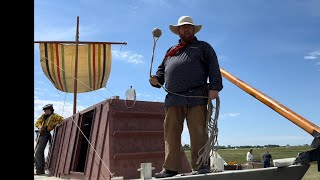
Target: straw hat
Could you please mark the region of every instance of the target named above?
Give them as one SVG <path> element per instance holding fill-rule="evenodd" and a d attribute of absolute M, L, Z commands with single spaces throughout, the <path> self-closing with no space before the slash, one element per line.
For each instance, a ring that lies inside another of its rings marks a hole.
<path fill-rule="evenodd" d="M 178 21 L 178 24 L 176 25 L 169 25 L 170 30 L 175 34 L 179 35 L 179 30 L 178 28 L 179 26 L 187 24 L 195 26 L 194 27 L 194 32 L 195 34 L 201 30 L 202 26 L 203 25 L 195 25 L 193 22 L 192 18 L 189 16 L 181 16 Z"/>

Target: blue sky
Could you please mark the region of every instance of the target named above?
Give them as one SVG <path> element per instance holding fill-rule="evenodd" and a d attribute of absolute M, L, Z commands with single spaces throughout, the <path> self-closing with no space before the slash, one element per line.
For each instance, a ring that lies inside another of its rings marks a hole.
<path fill-rule="evenodd" d="M 243 0 L 239 1 L 223 0 L 177 0 L 173 1 L 165 0 L 131 0 L 115 1 L 92 0 L 64 1 L 34 0 L 34 40 L 48 41 L 55 40 L 75 40 L 76 24 L 76 16 L 80 18 L 79 41 L 96 41 L 127 42 L 127 45 L 112 45 L 113 57 L 110 76 L 106 87 L 94 92 L 77 94 L 77 107 L 78 111 L 111 97 L 117 95 L 124 99 L 126 90 L 132 85 L 137 91 L 137 100 L 163 102 L 165 94 L 164 90 L 151 87 L 148 81 L 151 61 L 153 44 L 152 29 L 158 26 L 162 31 L 162 35 L 157 42 L 152 72 L 155 73 L 167 49 L 178 42 L 178 36 L 169 31 L 169 24 L 176 24 L 180 16 L 187 15 L 194 19 L 194 23 L 203 25 L 201 31 L 196 34 L 197 38 L 208 42 L 212 45 L 217 54 L 220 66 L 230 73 L 317 125 L 320 126 L 320 10 L 320 0 L 285 0 L 281 1 L 273 0 Z M 236 86 L 223 77 L 224 88 L 220 93 L 221 104 L 218 123 L 219 133 L 218 139 L 219 145 L 264 145 L 268 144 L 293 145 L 310 144 L 313 139 L 311 135 Z M 65 117 L 69 117 L 72 113 L 73 95 L 58 91 L 45 76 L 40 65 L 39 45 L 35 43 L 34 50 L 34 122 L 41 114 L 43 104 L 54 103 L 55 112 Z M 182 137 L 182 143 L 190 144 L 188 132 L 185 126 Z"/>

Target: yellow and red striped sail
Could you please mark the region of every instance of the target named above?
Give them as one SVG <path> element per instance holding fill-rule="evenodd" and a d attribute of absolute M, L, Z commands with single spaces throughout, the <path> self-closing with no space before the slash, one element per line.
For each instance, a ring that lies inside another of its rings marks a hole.
<path fill-rule="evenodd" d="M 112 57 L 110 44 L 78 44 L 78 58 L 77 93 L 88 92 L 96 90 L 106 86 L 110 73 L 111 67 Z M 40 43 L 40 60 L 41 66 L 45 75 L 52 83 L 55 87 L 61 91 L 65 92 L 74 93 L 75 64 L 76 44 L 50 43 Z"/>

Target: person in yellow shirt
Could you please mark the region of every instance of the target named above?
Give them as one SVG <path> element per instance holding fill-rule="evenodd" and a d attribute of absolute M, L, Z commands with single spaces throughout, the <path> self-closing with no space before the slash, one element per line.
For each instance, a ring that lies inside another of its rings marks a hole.
<path fill-rule="evenodd" d="M 48 104 L 43 107 L 44 112 L 36 122 L 35 125 L 38 129 L 36 132 L 37 132 L 37 141 L 35 151 L 35 155 L 34 160 L 36 167 L 36 173 L 34 174 L 38 175 L 45 174 L 44 168 L 45 164 L 44 150 L 48 142 L 51 138 L 51 134 L 50 131 L 52 131 L 57 125 L 61 123 L 64 119 L 63 117 L 54 112 L 53 104 Z"/>

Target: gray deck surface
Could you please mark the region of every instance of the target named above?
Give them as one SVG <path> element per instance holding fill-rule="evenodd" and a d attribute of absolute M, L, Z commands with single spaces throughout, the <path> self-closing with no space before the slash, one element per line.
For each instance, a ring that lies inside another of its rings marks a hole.
<path fill-rule="evenodd" d="M 44 174 L 46 175 L 34 175 L 34 180 L 62 180 L 60 178 L 54 177 L 49 177 L 48 174 Z"/>
<path fill-rule="evenodd" d="M 232 179 L 241 180 L 258 180 L 256 179 L 265 180 L 282 180 L 286 179 L 295 180 L 301 180 L 306 171 L 308 170 L 309 166 L 292 165 L 294 166 L 279 168 L 275 167 L 260 169 L 255 169 L 228 171 L 221 172 L 217 173 L 211 173 L 199 175 L 195 175 L 183 176 L 179 175 L 169 178 L 164 178 L 161 180 L 174 180 L 182 179 L 205 180 L 234 180 Z M 37 180 L 61 180 L 61 178 L 54 177 L 50 177 L 46 174 L 47 175 L 34 175 L 34 179 Z M 156 178 L 151 178 L 154 179 Z"/>

